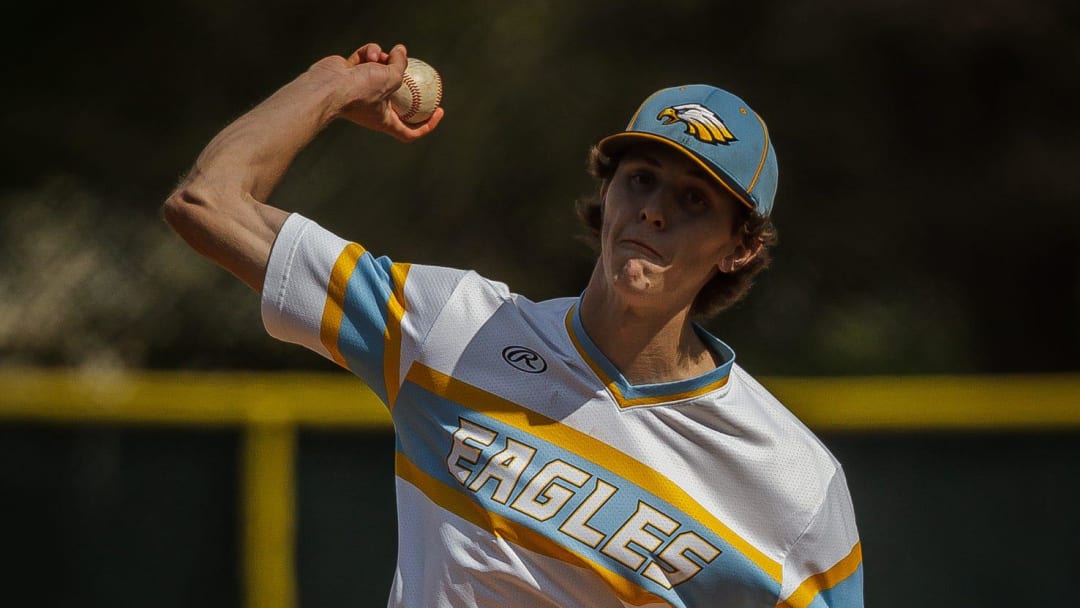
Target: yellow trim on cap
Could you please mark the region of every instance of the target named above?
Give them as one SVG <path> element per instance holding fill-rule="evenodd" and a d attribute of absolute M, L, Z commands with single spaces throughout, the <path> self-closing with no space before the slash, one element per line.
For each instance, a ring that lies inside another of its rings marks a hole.
<path fill-rule="evenodd" d="M 763 130 L 764 140 L 764 145 L 763 152 L 756 171 L 747 189 L 748 193 L 752 192 L 763 168 L 766 161 L 770 145 L 770 140 L 767 128 L 763 120 L 757 113 L 753 113 L 760 123 Z"/>
<path fill-rule="evenodd" d="M 632 128 L 641 112 L 652 99 L 661 93 L 671 89 L 662 89 L 657 91 L 656 91 L 647 97 L 639 106 L 632 116 L 626 127 L 626 131 Z"/>
<path fill-rule="evenodd" d="M 604 138 L 597 144 L 603 153 L 605 145 L 616 140 L 641 139 L 659 142 L 667 145 L 683 153 L 696 163 L 741 202 L 752 210 L 756 210 L 755 206 L 731 186 L 711 167 L 690 150 L 672 140 L 649 133 L 632 131 L 628 131 L 614 134 Z"/>

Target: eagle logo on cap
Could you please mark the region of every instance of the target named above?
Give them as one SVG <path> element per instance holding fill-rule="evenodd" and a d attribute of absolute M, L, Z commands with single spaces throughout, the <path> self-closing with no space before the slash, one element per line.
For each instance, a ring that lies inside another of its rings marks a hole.
<path fill-rule="evenodd" d="M 656 119 L 667 125 L 677 122 L 685 123 L 687 133 L 704 143 L 728 145 L 731 141 L 738 141 L 722 120 L 709 108 L 697 103 L 689 103 L 666 108 L 657 115 Z"/>

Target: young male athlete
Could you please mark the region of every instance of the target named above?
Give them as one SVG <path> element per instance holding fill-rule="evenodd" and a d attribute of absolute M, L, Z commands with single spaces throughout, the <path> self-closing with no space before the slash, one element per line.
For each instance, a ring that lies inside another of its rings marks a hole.
<path fill-rule="evenodd" d="M 768 220 L 777 182 L 777 165 L 765 124 L 741 99 L 714 87 L 692 85 L 661 90 L 644 102 L 626 129 L 599 142 L 591 161 L 602 182 L 596 202 L 580 210 L 599 238 L 599 260 L 582 296 L 535 303 L 471 271 L 393 262 L 265 202 L 292 159 L 327 123 L 340 117 L 408 141 L 425 136 L 443 119 L 441 110 L 421 127 L 405 126 L 389 108 L 388 97 L 401 83 L 407 52 L 367 44 L 349 58 L 326 57 L 213 138 L 164 209 L 166 219 L 191 245 L 261 292 L 265 326 L 274 337 L 304 345 L 355 373 L 374 389 L 392 413 L 396 431 L 399 538 L 398 562 L 389 605 L 410 607 L 533 606 L 571 607 L 682 606 L 849 608 L 862 605 L 861 551 L 843 469 L 817 439 L 737 364 L 732 349 L 691 321 L 738 300 L 765 262 L 774 233 Z"/>

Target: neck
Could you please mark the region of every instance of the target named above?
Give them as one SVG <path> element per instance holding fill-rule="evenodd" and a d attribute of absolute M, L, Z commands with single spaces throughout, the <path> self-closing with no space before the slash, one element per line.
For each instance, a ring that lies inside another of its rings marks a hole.
<path fill-rule="evenodd" d="M 590 338 L 631 384 L 643 384 L 675 381 L 699 376 L 716 368 L 720 363 L 694 330 L 690 317 L 690 304 L 674 307 L 633 305 L 601 287 L 594 277 L 587 288 L 580 304 L 581 321 Z"/>

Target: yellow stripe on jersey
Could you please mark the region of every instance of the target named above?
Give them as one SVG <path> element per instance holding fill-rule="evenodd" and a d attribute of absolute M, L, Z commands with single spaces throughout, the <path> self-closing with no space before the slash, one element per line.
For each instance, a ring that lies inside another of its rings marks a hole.
<path fill-rule="evenodd" d="M 480 528 L 523 548 L 588 570 L 600 577 L 619 598 L 630 605 L 639 606 L 655 604 L 666 605 L 666 600 L 647 591 L 624 577 L 528 528 L 487 510 L 459 490 L 426 474 L 402 453 L 397 452 L 395 466 L 397 476 L 416 487 L 435 504 Z"/>
<path fill-rule="evenodd" d="M 777 582 L 781 582 L 782 566 L 734 532 L 707 510 L 676 483 L 625 453 L 580 431 L 417 362 L 409 369 L 407 380 L 462 407 L 468 408 L 496 420 L 519 429 L 604 467 L 645 490 L 662 497 L 720 537 L 753 562 Z"/>
<path fill-rule="evenodd" d="M 825 572 L 814 575 L 805 580 L 786 600 L 779 604 L 775 608 L 808 608 L 820 592 L 832 588 L 853 574 L 862 562 L 861 542 L 856 542 L 850 553 Z"/>
<path fill-rule="evenodd" d="M 330 354 L 334 361 L 348 370 L 348 364 L 342 355 L 338 346 L 338 339 L 340 328 L 344 315 L 344 302 L 347 285 L 358 261 L 365 251 L 363 247 L 356 243 L 352 243 L 345 247 L 335 262 L 327 286 L 327 293 L 320 330 L 320 338 L 323 345 Z"/>
<path fill-rule="evenodd" d="M 570 307 L 565 319 L 566 330 L 574 346 L 582 358 L 606 387 L 618 406 L 622 408 L 679 401 L 706 394 L 722 387 L 728 383 L 730 376 L 726 376 L 704 386 L 678 393 L 630 398 L 625 397 L 614 380 L 608 376 L 599 364 L 594 361 L 580 343 L 573 328 L 572 320 L 574 312 L 574 306 Z"/>
<path fill-rule="evenodd" d="M 404 293 L 404 288 L 411 265 L 394 263 L 391 267 L 390 272 L 392 294 L 387 305 L 387 323 L 385 331 L 384 360 L 383 364 L 384 374 L 384 382 L 387 398 L 387 407 L 392 408 L 396 399 L 399 388 L 401 337 L 401 320 L 408 309 Z"/>

